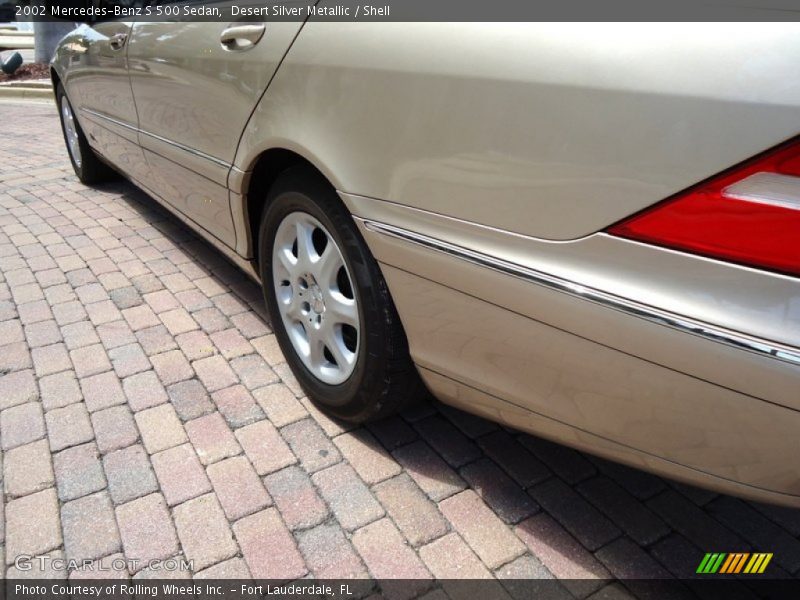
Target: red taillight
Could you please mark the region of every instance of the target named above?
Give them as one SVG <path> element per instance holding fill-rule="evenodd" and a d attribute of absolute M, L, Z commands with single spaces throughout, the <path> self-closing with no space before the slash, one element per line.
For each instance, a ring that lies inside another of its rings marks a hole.
<path fill-rule="evenodd" d="M 747 162 L 610 227 L 606 231 L 613 235 L 747 265 L 800 276 L 800 142 L 795 141 Z"/>

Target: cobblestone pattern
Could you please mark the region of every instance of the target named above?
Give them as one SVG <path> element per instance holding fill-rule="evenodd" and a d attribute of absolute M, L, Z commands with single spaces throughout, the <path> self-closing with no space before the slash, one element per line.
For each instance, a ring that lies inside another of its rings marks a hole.
<path fill-rule="evenodd" d="M 96 560 L 138 559 L 132 577 L 170 576 L 279 578 L 342 577 L 415 578 L 421 583 L 385 590 L 390 597 L 409 597 L 427 591 L 429 578 L 498 577 L 512 596 L 514 578 L 562 578 L 564 597 L 624 597 L 637 591 L 614 578 L 689 576 L 704 552 L 758 549 L 776 553 L 770 573 L 789 576 L 800 573 L 800 512 L 754 504 L 685 486 L 600 460 L 434 403 L 423 403 L 399 416 L 359 429 L 325 417 L 308 402 L 292 377 L 264 315 L 260 290 L 206 244 L 127 182 L 91 188 L 79 184 L 71 172 L 52 105 L 5 105 L 0 151 L 0 410 L 3 498 L 1 537 L 6 576 L 42 575 L 36 570 L 22 573 L 14 564 L 14 556 L 29 554 Z M 194 572 L 158 571 L 156 562 L 173 557 L 193 561 Z M 48 572 L 50 576 L 80 578 L 86 572 Z"/>

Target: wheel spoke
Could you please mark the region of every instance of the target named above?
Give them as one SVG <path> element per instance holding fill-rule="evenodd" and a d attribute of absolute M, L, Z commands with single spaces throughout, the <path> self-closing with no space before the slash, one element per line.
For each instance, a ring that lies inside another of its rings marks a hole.
<path fill-rule="evenodd" d="M 325 329 L 324 343 L 335 360 L 339 368 L 343 369 L 352 364 L 356 355 L 347 350 L 341 337 L 341 333 L 335 328 L 330 326 Z"/>
<path fill-rule="evenodd" d="M 276 255 L 279 261 L 280 265 L 285 271 L 284 276 L 288 276 L 290 280 L 296 276 L 297 272 L 298 262 L 291 253 L 291 248 L 280 247 L 276 251 Z"/>
<path fill-rule="evenodd" d="M 357 297 L 347 297 L 356 294 L 349 276 L 346 285 L 340 275 L 347 272 L 342 252 L 328 230 L 315 218 L 306 212 L 296 211 L 284 216 L 275 233 L 273 245 L 272 264 L 273 282 L 282 323 L 286 330 L 296 355 L 315 378 L 327 384 L 336 385 L 346 381 L 355 367 L 362 336 Z M 327 236 L 321 254 L 316 248 L 322 248 L 320 233 Z"/>
<path fill-rule="evenodd" d="M 302 269 L 308 269 L 312 263 L 312 251 L 315 255 L 312 239 L 313 228 L 309 227 L 304 221 L 300 220 L 296 223 L 295 230 L 297 245 L 297 264 Z"/>
<path fill-rule="evenodd" d="M 338 292 L 332 292 L 327 295 L 326 300 L 326 311 L 329 313 L 325 316 L 336 324 L 346 324 L 358 329 L 358 311 L 355 301 L 347 299 Z"/>
<path fill-rule="evenodd" d="M 331 239 L 323 252 L 323 253 L 314 265 L 315 276 L 319 285 L 320 285 L 324 291 L 336 286 L 336 280 L 339 269 L 344 265 L 341 255 Z"/>

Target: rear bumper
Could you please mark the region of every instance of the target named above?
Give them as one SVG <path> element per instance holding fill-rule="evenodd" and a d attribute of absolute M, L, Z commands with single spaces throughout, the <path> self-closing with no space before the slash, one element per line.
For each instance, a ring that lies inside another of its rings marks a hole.
<path fill-rule="evenodd" d="M 422 244 L 359 220 L 366 239 L 381 264 L 409 338 L 411 352 L 429 386 L 443 400 L 505 423 L 607 457 L 691 483 L 765 501 L 800 506 L 800 468 L 793 459 L 800 451 L 800 412 L 794 404 L 800 384 L 797 349 L 788 344 L 772 343 L 720 327 L 694 328 L 695 321 L 657 310 L 645 315 L 587 297 L 582 291 L 557 289 L 443 249 Z"/>

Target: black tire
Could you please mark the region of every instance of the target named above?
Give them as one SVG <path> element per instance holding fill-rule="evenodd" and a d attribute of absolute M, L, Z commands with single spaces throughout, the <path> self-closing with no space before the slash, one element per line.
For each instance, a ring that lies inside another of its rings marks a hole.
<path fill-rule="evenodd" d="M 427 395 L 426 391 L 409 355 L 407 339 L 379 266 L 371 254 L 351 217 L 331 185 L 313 169 L 303 166 L 291 168 L 280 175 L 268 193 L 259 231 L 259 264 L 265 298 L 277 339 L 291 369 L 309 398 L 324 412 L 345 421 L 360 423 L 380 419 Z M 308 213 L 325 227 L 341 250 L 347 269 L 353 280 L 353 292 L 357 300 L 362 331 L 354 370 L 342 384 L 330 385 L 317 378 L 305 365 L 297 354 L 287 333 L 279 311 L 273 279 L 272 259 L 274 240 L 280 224 L 286 216 L 297 211 Z"/>
<path fill-rule="evenodd" d="M 108 165 L 100 159 L 90 146 L 76 118 L 74 119 L 81 159 L 79 166 L 69 150 L 69 144 L 62 107 L 62 102 L 67 101 L 74 116 L 75 112 L 60 82 L 56 89 L 56 99 L 59 118 L 69 158 L 75 173 L 79 180 L 85 184 L 94 184 L 118 178 L 118 174 Z"/>

